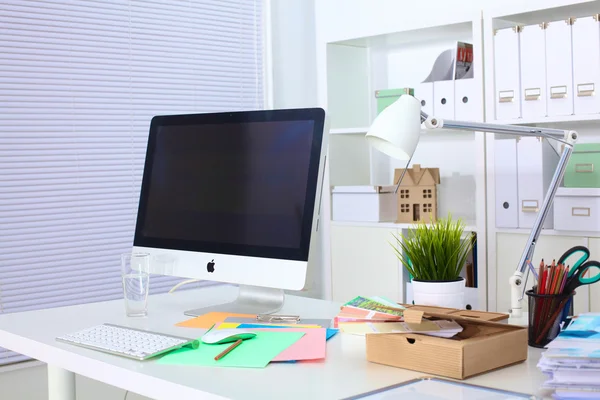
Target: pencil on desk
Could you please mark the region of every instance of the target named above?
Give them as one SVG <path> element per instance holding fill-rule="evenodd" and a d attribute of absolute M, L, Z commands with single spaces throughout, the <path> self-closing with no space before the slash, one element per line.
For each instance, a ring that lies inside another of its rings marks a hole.
<path fill-rule="evenodd" d="M 243 341 L 244 340 L 240 339 L 238 340 L 215 357 L 214 360 L 217 361 L 219 360 L 229 353 L 242 343 Z"/>

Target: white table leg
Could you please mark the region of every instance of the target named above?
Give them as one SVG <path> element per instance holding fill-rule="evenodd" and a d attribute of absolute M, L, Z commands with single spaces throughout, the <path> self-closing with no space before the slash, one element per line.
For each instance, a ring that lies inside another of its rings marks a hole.
<path fill-rule="evenodd" d="M 75 381 L 75 375 L 74 373 L 61 368 L 50 365 L 47 366 L 48 374 L 48 400 L 76 400 Z"/>

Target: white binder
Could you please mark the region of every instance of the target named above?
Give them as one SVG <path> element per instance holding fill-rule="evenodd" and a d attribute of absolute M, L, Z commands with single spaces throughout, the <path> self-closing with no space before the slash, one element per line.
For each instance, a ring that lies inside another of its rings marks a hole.
<path fill-rule="evenodd" d="M 477 112 L 477 105 L 481 103 L 481 94 L 478 90 L 475 79 L 471 78 L 466 79 L 459 79 L 455 80 L 455 119 L 462 121 L 480 121 L 481 119 Z"/>
<path fill-rule="evenodd" d="M 597 92 L 600 84 L 600 23 L 595 15 L 594 17 L 579 18 L 575 20 L 572 26 L 573 66 L 574 115 L 600 113 L 600 98 Z"/>
<path fill-rule="evenodd" d="M 495 160 L 495 198 L 496 226 L 500 228 L 516 228 L 519 226 L 518 215 L 518 188 L 517 181 L 518 177 L 517 172 L 517 138 L 506 138 L 494 140 Z"/>
<path fill-rule="evenodd" d="M 495 107 L 497 120 L 507 120 L 516 119 L 521 117 L 521 102 L 519 94 L 519 29 L 515 28 L 517 27 L 497 30 L 494 37 L 495 56 L 495 64 L 494 68 L 495 72 Z"/>
<path fill-rule="evenodd" d="M 560 116 L 573 114 L 573 83 L 571 33 L 571 20 L 563 20 L 549 23 L 546 29 L 546 60 L 547 82 L 547 104 L 548 116 Z"/>
<path fill-rule="evenodd" d="M 526 137 L 518 140 L 517 145 L 518 203 L 519 228 L 532 228 L 535 220 L 538 214 L 559 160 L 559 156 L 548 140 L 532 137 Z M 542 228 L 552 229 L 553 225 L 553 208 L 551 208 Z"/>
<path fill-rule="evenodd" d="M 438 118 L 445 119 L 455 119 L 454 80 L 447 80 L 445 81 L 437 81 L 433 82 L 434 90 L 433 89 L 434 98 L 433 115 Z"/>
<path fill-rule="evenodd" d="M 422 111 L 431 116 L 435 116 L 433 109 L 434 95 L 434 91 L 433 82 L 426 82 L 420 84 L 415 88 L 415 92 L 414 96 L 421 101 L 421 107 Z"/>
<path fill-rule="evenodd" d="M 545 117 L 547 115 L 546 104 L 546 66 L 545 43 L 545 32 L 546 24 L 540 24 L 538 25 L 531 25 L 523 27 L 520 34 L 520 64 L 521 82 L 522 116 L 524 119 Z"/>

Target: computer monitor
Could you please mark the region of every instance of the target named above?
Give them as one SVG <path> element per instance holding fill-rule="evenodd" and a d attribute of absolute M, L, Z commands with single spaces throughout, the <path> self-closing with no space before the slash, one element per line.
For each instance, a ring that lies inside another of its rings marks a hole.
<path fill-rule="evenodd" d="M 320 108 L 157 116 L 151 120 L 134 240 L 134 251 L 148 252 L 151 256 L 151 272 L 188 278 L 240 284 L 238 298 L 233 303 L 186 311 L 186 315 L 199 315 L 213 310 L 255 314 L 277 312 L 284 303 L 284 289 L 299 290 L 304 287 L 313 232 L 317 229 L 324 166 L 325 142 L 324 137 L 325 112 Z"/>

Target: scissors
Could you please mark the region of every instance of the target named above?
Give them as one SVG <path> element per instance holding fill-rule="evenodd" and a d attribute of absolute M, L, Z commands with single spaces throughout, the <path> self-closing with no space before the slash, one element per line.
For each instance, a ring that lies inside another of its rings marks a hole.
<path fill-rule="evenodd" d="M 571 293 L 578 287 L 584 285 L 589 285 L 600 281 L 600 262 L 594 260 L 588 261 L 590 256 L 590 252 L 588 248 L 584 246 L 575 246 L 563 254 L 558 260 L 558 264 L 564 264 L 567 259 L 574 254 L 581 253 L 581 256 L 575 264 L 574 264 L 572 269 L 570 269 L 563 293 Z M 596 274 L 590 273 L 588 277 L 584 275 L 591 269 L 597 269 Z"/>

